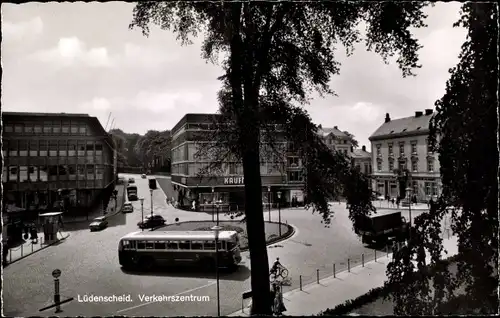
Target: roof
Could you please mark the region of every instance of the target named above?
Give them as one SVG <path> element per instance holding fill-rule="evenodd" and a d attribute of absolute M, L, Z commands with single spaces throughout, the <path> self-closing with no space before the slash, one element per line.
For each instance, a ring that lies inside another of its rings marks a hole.
<path fill-rule="evenodd" d="M 367 158 L 371 159 L 371 153 L 363 150 L 361 149 L 354 149 L 352 153 L 351 151 L 351 157 L 354 158 Z"/>
<path fill-rule="evenodd" d="M 142 239 L 142 238 L 158 240 L 170 239 L 175 240 L 180 240 L 188 238 L 190 239 L 195 238 L 201 240 L 210 240 L 215 239 L 215 231 L 139 231 L 128 234 L 121 239 Z M 232 236 L 238 233 L 235 231 L 219 231 L 219 239 L 228 239 Z"/>
<path fill-rule="evenodd" d="M 19 116 L 46 117 L 91 117 L 87 114 L 75 113 L 46 113 L 26 112 L 4 112 L 3 111 L 2 116 Z"/>
<path fill-rule="evenodd" d="M 388 137 L 400 135 L 405 135 L 411 133 L 423 132 L 421 134 L 428 133 L 429 129 L 429 124 L 431 119 L 434 114 L 427 115 L 423 114 L 422 116 L 418 117 L 413 116 L 397 119 L 395 119 L 381 125 L 369 138 L 369 140 L 376 139 L 383 137 Z"/>
<path fill-rule="evenodd" d="M 177 122 L 171 130 L 171 134 L 173 135 L 186 123 L 210 123 L 218 116 L 220 116 L 220 114 L 212 113 L 187 113 Z"/>
<path fill-rule="evenodd" d="M 347 134 L 346 134 L 338 129 L 337 127 L 332 127 L 334 128 L 318 128 L 317 132 L 320 136 L 325 137 L 326 137 L 332 134 L 336 137 L 344 138 L 348 138 Z"/>

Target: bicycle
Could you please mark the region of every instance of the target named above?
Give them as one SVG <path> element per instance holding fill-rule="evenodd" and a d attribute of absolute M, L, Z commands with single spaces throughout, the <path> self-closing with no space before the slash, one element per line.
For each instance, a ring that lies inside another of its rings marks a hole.
<path fill-rule="evenodd" d="M 289 273 L 287 269 L 282 265 L 278 265 L 278 267 L 274 269 L 275 270 L 270 272 L 270 277 L 274 280 L 276 280 L 278 278 L 285 279 L 288 277 Z"/>

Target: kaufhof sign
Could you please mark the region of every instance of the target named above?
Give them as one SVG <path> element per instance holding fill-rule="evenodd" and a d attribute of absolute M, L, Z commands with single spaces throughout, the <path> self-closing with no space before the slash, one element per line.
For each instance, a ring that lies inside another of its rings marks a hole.
<path fill-rule="evenodd" d="M 224 185 L 240 185 L 244 184 L 244 177 L 224 177 Z"/>

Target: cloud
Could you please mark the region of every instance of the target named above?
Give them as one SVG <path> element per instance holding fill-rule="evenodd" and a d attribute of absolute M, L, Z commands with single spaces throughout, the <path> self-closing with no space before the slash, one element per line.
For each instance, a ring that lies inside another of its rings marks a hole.
<path fill-rule="evenodd" d="M 112 108 L 112 103 L 106 98 L 98 97 L 91 100 L 92 101 L 85 102 L 80 105 L 80 108 L 85 110 L 89 112 L 96 111 L 100 112 L 102 111 L 106 111 Z"/>
<path fill-rule="evenodd" d="M 123 52 L 118 58 L 120 64 L 124 66 L 156 67 L 158 67 L 160 64 L 176 62 L 182 59 L 182 56 L 180 50 L 165 50 L 165 48 L 160 48 L 152 46 L 140 46 L 136 44 L 130 43 L 126 43 L 124 46 Z"/>
<path fill-rule="evenodd" d="M 136 109 L 145 110 L 155 113 L 161 113 L 179 108 L 184 108 L 183 106 L 191 107 L 202 102 L 203 96 L 199 91 L 192 90 L 194 91 L 184 90 L 186 91 L 172 92 L 158 92 L 142 91 L 138 93 L 133 103 Z"/>
<path fill-rule="evenodd" d="M 69 37 L 67 38 L 60 38 L 56 47 L 51 49 L 37 52 L 30 57 L 35 59 L 47 63 L 57 64 L 61 66 L 70 66 L 79 64 L 81 65 L 93 67 L 108 67 L 113 65 L 108 55 L 107 48 L 101 47 L 87 49 L 86 44 L 76 37 Z"/>
<path fill-rule="evenodd" d="M 40 17 L 36 17 L 30 20 L 17 23 L 9 22 L 7 21 L 2 23 L 2 34 L 3 38 L 7 40 L 15 40 L 17 41 L 26 40 L 26 36 L 27 37 L 38 35 L 42 33 L 44 25 L 42 20 Z"/>

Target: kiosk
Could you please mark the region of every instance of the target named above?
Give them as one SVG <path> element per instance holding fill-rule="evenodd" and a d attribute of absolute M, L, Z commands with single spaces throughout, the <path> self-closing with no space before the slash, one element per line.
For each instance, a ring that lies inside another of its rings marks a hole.
<path fill-rule="evenodd" d="M 42 224 L 44 233 L 44 244 L 50 244 L 57 241 L 57 232 L 59 232 L 62 219 L 63 212 L 49 212 L 47 213 L 39 214 L 40 224 Z"/>

